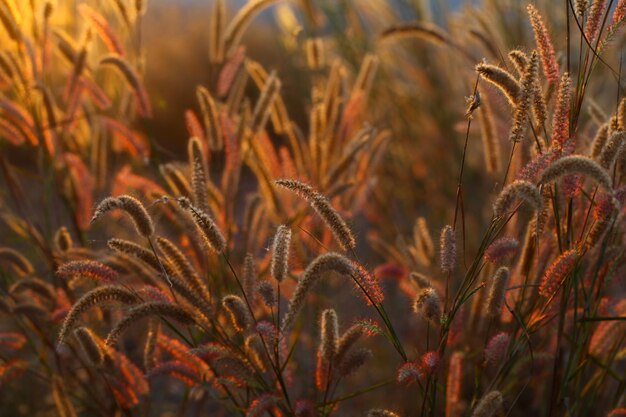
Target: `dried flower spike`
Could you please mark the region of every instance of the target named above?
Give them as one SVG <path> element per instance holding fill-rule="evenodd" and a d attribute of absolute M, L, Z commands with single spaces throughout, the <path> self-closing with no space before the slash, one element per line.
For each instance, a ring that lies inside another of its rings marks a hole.
<path fill-rule="evenodd" d="M 83 295 L 73 306 L 65 318 L 58 337 L 58 343 L 60 344 L 64 342 L 67 336 L 76 323 L 80 315 L 85 312 L 91 307 L 100 305 L 111 301 L 115 301 L 123 304 L 130 305 L 136 303 L 138 300 L 137 296 L 132 292 L 124 287 L 109 285 L 94 289 Z"/>
<path fill-rule="evenodd" d="M 459 414 L 457 412 L 459 404 L 462 376 L 463 352 L 456 351 L 451 355 L 450 360 L 447 381 L 446 404 L 446 410 L 445 417 L 452 417 Z"/>
<path fill-rule="evenodd" d="M 547 29 L 540 14 L 534 5 L 528 4 L 527 8 L 534 34 L 536 43 L 542 60 L 544 73 L 549 82 L 555 82 L 558 80 L 559 68 L 556 59 L 555 51 Z"/>
<path fill-rule="evenodd" d="M 503 399 L 502 394 L 498 391 L 491 391 L 481 398 L 474 410 L 471 417 L 492 417 L 498 415 L 502 411 L 503 407 Z"/>
<path fill-rule="evenodd" d="M 612 182 L 610 174 L 596 162 L 589 158 L 579 155 L 572 155 L 558 159 L 545 169 L 541 177 L 541 183 L 546 183 L 554 181 L 567 174 L 582 174 L 593 179 L 601 185 L 608 189 L 612 188 Z"/>
<path fill-rule="evenodd" d="M 352 374 L 364 365 L 373 355 L 370 349 L 364 348 L 360 348 L 345 356 L 342 361 L 338 362 L 337 367 L 338 372 L 342 376 L 347 376 Z"/>
<path fill-rule="evenodd" d="M 621 153 L 623 153 L 626 146 L 626 131 L 618 131 L 612 133 L 608 138 L 605 143 L 599 156 L 598 161 L 601 166 L 606 170 L 610 170 L 613 164 Z"/>
<path fill-rule="evenodd" d="M 322 312 L 320 327 L 320 346 L 319 348 L 321 356 L 327 363 L 332 363 L 337 351 L 339 335 L 338 332 L 338 322 L 336 312 L 332 309 L 327 309 Z"/>
<path fill-rule="evenodd" d="M 331 205 L 328 199 L 308 185 L 296 180 L 282 179 L 276 181 L 276 184 L 293 191 L 308 202 L 327 225 L 340 245 L 345 250 L 356 248 L 356 242 L 351 230 L 335 209 Z"/>
<path fill-rule="evenodd" d="M 192 136 L 188 143 L 188 153 L 189 163 L 191 167 L 191 182 L 193 201 L 195 205 L 203 211 L 207 213 L 209 208 L 208 197 L 208 169 L 206 165 L 206 161 L 204 155 L 204 149 L 202 144 L 198 138 Z"/>
<path fill-rule="evenodd" d="M 542 207 L 542 197 L 540 191 L 533 183 L 522 180 L 516 180 L 505 187 L 501 192 L 494 204 L 494 214 L 497 216 L 501 216 L 505 214 L 515 200 L 518 199 L 522 200 L 530 205 L 533 209 L 538 210 Z"/>
<path fill-rule="evenodd" d="M 441 309 L 441 302 L 439 296 L 433 288 L 425 288 L 419 292 L 414 302 L 413 307 L 414 311 L 433 324 L 437 326 L 440 322 L 442 310 Z"/>
<path fill-rule="evenodd" d="M 289 255 L 291 236 L 291 231 L 286 225 L 280 225 L 277 229 L 272 246 L 271 271 L 271 275 L 280 283 L 288 276 L 289 262 Z"/>
<path fill-rule="evenodd" d="M 410 385 L 415 382 L 422 378 L 423 373 L 419 366 L 413 362 L 406 362 L 397 370 L 396 377 L 396 381 L 400 384 L 406 385 Z"/>
<path fill-rule="evenodd" d="M 562 253 L 558 258 L 557 257 L 554 261 L 547 269 L 541 281 L 539 289 L 540 294 L 546 297 L 552 296 L 560 287 L 563 281 L 567 276 L 573 266 L 578 258 L 578 253 L 576 249 L 572 249 Z"/>
<path fill-rule="evenodd" d="M 294 293 L 289 303 L 287 312 L 283 318 L 281 325 L 281 332 L 284 334 L 289 330 L 295 320 L 297 315 L 302 308 L 307 294 L 317 281 L 324 276 L 326 272 L 334 271 L 340 274 L 349 276 L 355 273 L 352 263 L 345 257 L 337 253 L 330 252 L 318 256 L 315 260 L 310 263 L 300 277 Z"/>
<path fill-rule="evenodd" d="M 491 338 L 486 347 L 484 353 L 485 361 L 489 364 L 493 366 L 498 366 L 506 353 L 508 347 L 511 339 L 511 337 L 508 333 L 500 332 Z"/>
<path fill-rule="evenodd" d="M 123 332 L 132 324 L 145 317 L 152 316 L 159 316 L 174 320 L 182 324 L 192 325 L 196 323 L 194 316 L 191 312 L 179 305 L 172 304 L 168 302 L 148 302 L 136 306 L 130 309 L 125 317 L 116 324 L 107 336 L 105 343 L 108 346 L 114 346 Z"/>
<path fill-rule="evenodd" d="M 261 281 L 257 287 L 257 291 L 266 306 L 271 308 L 277 305 L 277 295 L 271 282 L 267 281 Z"/>
<path fill-rule="evenodd" d="M 562 148 L 570 136 L 569 130 L 570 130 L 569 122 L 570 108 L 570 78 L 568 73 L 564 73 L 559 82 L 558 90 L 552 125 L 552 148 Z"/>
<path fill-rule="evenodd" d="M 526 122 L 528 118 L 528 113 L 531 108 L 531 100 L 535 91 L 535 85 L 538 76 L 537 72 L 538 58 L 536 51 L 533 51 L 527 68 L 521 79 L 520 91 L 517 100 L 513 120 L 513 124 L 509 138 L 511 142 L 519 142 L 524 138 L 526 130 Z"/>
<path fill-rule="evenodd" d="M 177 201 L 181 208 L 187 210 L 202 233 L 203 237 L 210 247 L 218 253 L 222 253 L 226 248 L 226 241 L 224 237 L 215 222 L 210 216 L 193 205 L 191 203 L 189 199 L 185 197 L 179 197 Z"/>
<path fill-rule="evenodd" d="M 510 273 L 508 267 L 501 267 L 495 272 L 490 288 L 486 308 L 486 312 L 489 317 L 498 317 L 500 314 L 504 305 L 507 287 L 509 280 Z"/>
<path fill-rule="evenodd" d="M 440 255 L 441 267 L 444 273 L 451 273 L 455 267 L 457 259 L 456 238 L 454 229 L 450 225 L 446 225 L 442 230 L 440 240 Z"/>
<path fill-rule="evenodd" d="M 484 258 L 488 261 L 492 263 L 497 263 L 503 258 L 516 254 L 519 248 L 519 243 L 516 238 L 508 237 L 503 237 L 493 242 L 485 251 Z"/>
<path fill-rule="evenodd" d="M 246 330 L 251 325 L 253 320 L 245 302 L 239 297 L 235 295 L 227 295 L 221 300 L 222 305 L 227 312 L 231 322 L 236 331 L 240 332 Z"/>
<path fill-rule="evenodd" d="M 521 89 L 519 82 L 507 71 L 494 65 L 483 63 L 481 63 L 476 66 L 476 71 L 485 79 L 503 92 L 511 105 L 515 108 Z"/>
<path fill-rule="evenodd" d="M 90 223 L 92 223 L 99 219 L 101 216 L 114 209 L 120 209 L 126 212 L 132 219 L 138 233 L 142 236 L 149 238 L 154 234 L 154 226 L 150 216 L 142 203 L 134 197 L 127 195 L 121 195 L 116 197 L 108 197 L 101 201 L 96 208 Z"/>

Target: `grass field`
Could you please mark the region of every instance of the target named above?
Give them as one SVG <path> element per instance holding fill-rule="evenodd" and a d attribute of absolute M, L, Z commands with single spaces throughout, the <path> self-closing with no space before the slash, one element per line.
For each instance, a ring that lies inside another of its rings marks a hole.
<path fill-rule="evenodd" d="M 491 0 L 456 2 L 361 0 L 213 0 L 186 2 L 131 0 L 0 0 L 0 416 L 78 417 L 221 416 L 366 416 L 371 417 L 626 416 L 626 191 L 625 0 Z"/>

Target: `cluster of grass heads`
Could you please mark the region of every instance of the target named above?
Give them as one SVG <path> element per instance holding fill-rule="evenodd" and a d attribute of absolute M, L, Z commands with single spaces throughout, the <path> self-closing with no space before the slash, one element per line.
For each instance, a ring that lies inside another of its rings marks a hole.
<path fill-rule="evenodd" d="M 175 158 L 162 148 L 153 120 L 159 113 L 144 82 L 147 72 L 165 71 L 145 63 L 145 1 L 58 2 L 1 0 L 0 105 L 0 234 L 0 415 L 119 416 L 194 415 L 295 416 L 367 415 L 372 416 L 626 416 L 626 313 L 625 288 L 626 116 L 621 60 L 626 1 L 603 0 L 529 4 L 490 0 L 433 18 L 426 7 L 374 1 L 332 2 L 251 0 L 239 9 L 222 0 L 211 2 L 206 25 L 210 82 L 196 87 L 194 108 L 177 110 L 187 130 L 185 157 Z M 290 71 L 251 58 L 245 46 L 259 13 L 274 9 L 280 31 L 274 35 Z"/>

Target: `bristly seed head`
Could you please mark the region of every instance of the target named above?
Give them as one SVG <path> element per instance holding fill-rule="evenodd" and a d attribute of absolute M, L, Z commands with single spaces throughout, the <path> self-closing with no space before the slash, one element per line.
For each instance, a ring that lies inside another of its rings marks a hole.
<path fill-rule="evenodd" d="M 502 394 L 498 391 L 491 391 L 484 396 L 477 404 L 471 417 L 492 417 L 498 415 L 502 411 L 503 407 L 503 401 Z"/>
<path fill-rule="evenodd" d="M 240 332 L 246 330 L 252 324 L 253 320 L 245 302 L 238 296 L 234 295 L 227 295 L 221 300 L 222 305 L 228 314 L 231 322 L 236 331 Z"/>
<path fill-rule="evenodd" d="M 446 225 L 442 230 L 440 240 L 440 253 L 441 267 L 444 273 L 451 273 L 455 267 L 457 259 L 456 238 L 455 232 L 451 225 Z"/>
<path fill-rule="evenodd" d="M 257 287 L 257 291 L 266 306 L 271 308 L 277 305 L 277 295 L 273 285 L 270 281 L 261 281 Z"/>
<path fill-rule="evenodd" d="M 127 195 L 122 195 L 115 197 L 108 197 L 101 201 L 96 208 L 90 223 L 94 222 L 106 213 L 114 209 L 120 209 L 126 212 L 132 219 L 136 229 L 139 234 L 149 239 L 154 233 L 154 226 L 150 216 L 142 203 L 134 197 Z"/>
<path fill-rule="evenodd" d="M 419 292 L 414 302 L 413 307 L 414 311 L 419 314 L 425 319 L 436 325 L 440 324 L 441 314 L 441 302 L 439 296 L 433 288 L 425 288 Z"/>
<path fill-rule="evenodd" d="M 214 220 L 206 213 L 199 208 L 194 206 L 188 198 L 184 197 L 179 197 L 177 201 L 180 207 L 188 211 L 201 232 L 202 236 L 212 249 L 219 253 L 224 252 L 227 244 L 225 239 Z"/>
<path fill-rule="evenodd" d="M 321 356 L 327 363 L 332 363 L 337 351 L 339 337 L 338 328 L 338 321 L 336 312 L 332 309 L 327 309 L 322 312 L 320 327 L 320 346 L 319 348 Z"/>
<path fill-rule="evenodd" d="M 397 371 L 396 375 L 396 379 L 399 384 L 410 385 L 415 382 L 419 380 L 423 377 L 423 372 L 421 368 L 415 363 L 410 361 L 404 363 Z"/>
<path fill-rule="evenodd" d="M 504 305 L 506 293 L 510 275 L 509 268 L 505 267 L 501 267 L 495 272 L 490 288 L 486 308 L 486 312 L 489 317 L 495 317 L 499 316 Z"/>
<path fill-rule="evenodd" d="M 271 275 L 280 283 L 288 276 L 289 268 L 289 255 L 291 236 L 291 231 L 286 225 L 280 225 L 277 229 L 272 246 L 271 271 Z"/>
<path fill-rule="evenodd" d="M 354 249 L 356 246 L 356 242 L 351 230 L 343 219 L 339 214 L 332 206 L 327 198 L 315 190 L 310 186 L 296 180 L 281 179 L 274 182 L 278 185 L 294 192 L 306 200 L 328 226 L 343 250 Z"/>
<path fill-rule="evenodd" d="M 332 252 L 319 255 L 315 260 L 310 263 L 300 277 L 298 283 L 288 306 L 287 312 L 283 318 L 281 325 L 281 333 L 286 333 L 293 324 L 297 315 L 303 306 L 307 295 L 309 291 L 326 272 L 334 271 L 345 276 L 351 276 L 356 273 L 354 267 L 351 261 L 342 255 Z"/>
<path fill-rule="evenodd" d="M 541 183 L 548 183 L 554 181 L 567 174 L 583 174 L 587 177 L 591 178 L 608 189 L 612 189 L 612 179 L 608 172 L 598 163 L 587 157 L 579 155 L 570 155 L 559 159 L 554 162 L 543 171 L 541 178 Z"/>
<path fill-rule="evenodd" d="M 508 237 L 503 237 L 493 242 L 485 251 L 484 257 L 488 262 L 495 263 L 499 262 L 503 258 L 516 254 L 519 248 L 519 243 L 516 238 Z"/>
<path fill-rule="evenodd" d="M 572 249 L 562 253 L 558 258 L 557 257 L 554 261 L 546 270 L 541 282 L 539 289 L 540 294 L 546 297 L 551 297 L 560 287 L 563 281 L 567 276 L 578 258 L 578 253 L 576 249 Z"/>
<path fill-rule="evenodd" d="M 535 185 L 528 181 L 520 180 L 516 180 L 505 187 L 501 192 L 495 202 L 493 207 L 495 216 L 501 216 L 505 214 L 515 199 L 520 199 L 529 204 L 533 209 L 538 210 L 542 207 L 542 197 L 540 191 Z"/>

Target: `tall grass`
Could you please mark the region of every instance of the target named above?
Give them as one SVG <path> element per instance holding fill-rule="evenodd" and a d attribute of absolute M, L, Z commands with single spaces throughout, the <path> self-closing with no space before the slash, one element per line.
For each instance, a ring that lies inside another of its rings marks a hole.
<path fill-rule="evenodd" d="M 208 82 L 195 87 L 195 107 L 176 109 L 187 130 L 185 155 L 170 155 L 155 127 L 163 110 L 144 80 L 166 69 L 146 63 L 150 10 L 144 2 L 21 2 L 0 1 L 3 46 L 0 56 L 0 141 L 2 242 L 0 249 L 0 415 L 121 416 L 181 415 L 308 416 L 355 415 L 384 416 L 623 415 L 625 405 L 624 204 L 626 200 L 626 102 L 621 74 L 622 26 L 626 17 L 624 1 L 524 4 L 488 1 L 433 18 L 427 6 L 399 8 L 385 2 L 285 2 L 252 0 L 237 11 L 228 2 L 214 1 L 207 10 Z M 286 61 L 280 66 L 263 58 L 275 44 L 249 48 L 262 29 L 270 32 Z M 258 14 L 273 10 L 277 26 L 268 30 Z"/>

